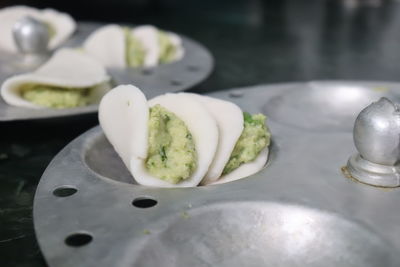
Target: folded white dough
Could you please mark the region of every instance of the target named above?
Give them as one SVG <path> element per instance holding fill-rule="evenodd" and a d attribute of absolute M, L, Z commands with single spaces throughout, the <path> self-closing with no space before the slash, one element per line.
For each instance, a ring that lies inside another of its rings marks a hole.
<path fill-rule="evenodd" d="M 200 102 L 185 94 L 167 94 L 159 96 L 147 102 L 142 92 L 137 88 L 131 85 L 123 85 L 115 88 L 105 95 L 100 104 L 99 111 L 99 118 L 100 124 L 108 139 L 129 169 L 137 182 L 143 185 L 161 187 L 190 187 L 197 186 L 206 174 L 214 157 L 218 142 L 218 130 L 216 122 L 212 116 Z M 147 157 L 148 139 L 148 130 L 149 108 L 158 104 L 173 113 L 185 123 L 193 138 L 197 155 L 197 167 L 190 177 L 176 184 L 172 184 L 151 175 L 146 169 L 145 162 Z"/>
<path fill-rule="evenodd" d="M 85 52 L 102 63 L 104 66 L 112 68 L 123 68 L 127 67 L 125 52 L 126 48 L 125 34 L 123 28 L 120 26 L 115 24 L 111 24 L 100 28 L 93 32 L 86 40 L 83 45 Z"/>
<path fill-rule="evenodd" d="M 130 169 L 130 162 L 132 158 L 142 159 L 146 159 L 148 147 L 148 131 L 149 109 L 146 98 L 140 89 L 132 85 L 119 85 L 106 94 L 102 99 L 99 106 L 99 122 L 107 138 L 123 161 L 127 168 Z"/>
<path fill-rule="evenodd" d="M 22 98 L 19 91 L 20 87 L 25 84 L 39 84 L 79 90 L 83 88 L 94 87 L 91 97 L 93 103 L 98 102 L 101 98 L 110 88 L 109 84 L 110 78 L 102 65 L 81 51 L 72 49 L 61 49 L 54 54 L 45 64 L 35 71 L 27 74 L 17 75 L 7 79 L 1 86 L 1 95 L 8 104 L 16 106 L 32 108 L 45 108 Z"/>
<path fill-rule="evenodd" d="M 247 177 L 256 173 L 262 169 L 266 164 L 268 159 L 269 153 L 269 148 L 270 147 L 266 146 L 253 161 L 243 164 L 236 169 L 229 173 L 220 177 L 219 179 L 212 183 L 210 184 L 220 184 L 233 181 Z"/>
<path fill-rule="evenodd" d="M 84 42 L 83 47 L 86 52 L 98 60 L 107 67 L 112 68 L 124 68 L 128 67 L 126 60 L 126 44 L 127 46 L 125 32 L 122 26 L 115 24 L 111 24 L 100 28 L 93 32 Z M 149 25 L 143 25 L 132 28 L 130 32 L 142 46 L 145 51 L 143 67 L 153 67 L 159 65 L 160 54 L 161 52 L 159 40 L 159 31 L 156 27 Z M 177 35 L 173 33 L 167 32 L 167 36 L 176 49 L 174 61 L 176 61 L 182 58 L 184 54 L 181 38 Z"/>
<path fill-rule="evenodd" d="M 99 120 L 105 134 L 137 182 L 143 185 L 159 187 L 191 187 L 196 186 L 200 183 L 204 185 L 224 183 L 246 177 L 255 173 L 262 169 L 267 162 L 269 149 L 265 147 L 253 161 L 243 164 L 233 171 L 225 175 L 221 175 L 244 128 L 243 112 L 238 106 L 230 102 L 210 97 L 189 93 L 171 93 L 159 96 L 148 101 L 139 89 L 131 85 L 123 85 L 115 88 L 106 95 L 101 102 L 99 110 Z M 148 144 L 148 131 L 149 109 L 158 104 L 173 113 L 184 122 L 193 137 L 197 155 L 197 168 L 189 178 L 173 184 L 153 176 L 146 168 L 146 164 Z"/>
<path fill-rule="evenodd" d="M 221 175 L 225 166 L 228 162 L 231 154 L 237 142 L 241 135 L 244 128 L 243 112 L 238 106 L 230 102 L 211 97 L 188 93 L 183 93 L 202 102 L 212 115 L 218 124 L 219 134 L 219 141 L 217 150 L 213 161 L 206 175 L 201 183 L 202 185 L 213 184 L 218 184 L 236 180 L 252 175 L 262 169 L 265 165 L 268 159 L 268 146 L 264 148 L 254 160 L 250 162 L 242 164 L 238 168 L 227 174 L 222 176 Z"/>
<path fill-rule="evenodd" d="M 139 26 L 134 28 L 132 31 L 133 36 L 138 39 L 141 43 L 146 53 L 144 61 L 144 67 L 153 67 L 157 65 L 158 63 L 160 52 L 160 48 L 158 40 L 158 30 L 154 26 L 148 25 L 142 25 L 144 26 Z"/>
<path fill-rule="evenodd" d="M 217 150 L 212 163 L 207 173 L 203 179 L 201 184 L 209 184 L 219 179 L 227 162 L 228 162 L 235 145 L 243 130 L 243 114 L 241 109 L 234 103 L 206 96 L 190 93 L 184 93 L 184 94 L 201 102 L 208 110 L 217 122 L 219 133 L 219 138 Z"/>
<path fill-rule="evenodd" d="M 149 101 L 149 105 L 150 107 L 158 104 L 165 108 L 169 111 L 174 113 L 178 117 L 185 123 L 193 137 L 197 155 L 197 167 L 193 174 L 188 178 L 176 184 L 172 184 L 154 177 L 152 177 L 146 169 L 143 160 L 132 158 L 131 163 L 131 171 L 136 180 L 141 184 L 150 186 L 167 187 L 190 187 L 197 186 L 206 174 L 213 159 L 218 145 L 218 131 L 217 124 L 214 118 L 200 102 L 183 93 L 176 94 L 167 94 L 156 97 Z"/>

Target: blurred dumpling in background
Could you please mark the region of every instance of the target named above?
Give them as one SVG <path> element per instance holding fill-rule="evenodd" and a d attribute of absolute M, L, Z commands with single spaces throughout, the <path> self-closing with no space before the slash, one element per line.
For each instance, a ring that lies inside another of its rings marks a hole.
<path fill-rule="evenodd" d="M 18 51 L 14 41 L 12 31 L 13 27 L 18 20 L 24 17 L 29 16 L 43 22 L 48 27 L 50 39 L 48 48 L 52 50 L 58 47 L 70 37 L 74 32 L 76 28 L 76 23 L 72 17 L 68 14 L 59 12 L 53 9 L 44 9 L 42 10 L 26 6 L 13 6 L 0 9 L 0 50 L 2 50 L 13 53 Z"/>
<path fill-rule="evenodd" d="M 140 67 L 153 67 L 160 64 L 169 63 L 180 60 L 183 57 L 184 51 L 180 37 L 173 33 L 160 30 L 153 26 L 147 25 L 130 28 L 114 24 L 110 24 L 100 28 L 91 34 L 86 40 L 83 45 L 85 51 L 98 60 L 107 67 L 113 68 Z"/>
<path fill-rule="evenodd" d="M 1 86 L 1 95 L 7 104 L 27 108 L 71 108 L 89 105 L 98 103 L 103 95 L 110 89 L 110 77 L 104 68 L 99 62 L 88 56 L 80 50 L 63 48 L 57 51 L 47 62 L 34 72 L 14 76 L 7 79 Z"/>

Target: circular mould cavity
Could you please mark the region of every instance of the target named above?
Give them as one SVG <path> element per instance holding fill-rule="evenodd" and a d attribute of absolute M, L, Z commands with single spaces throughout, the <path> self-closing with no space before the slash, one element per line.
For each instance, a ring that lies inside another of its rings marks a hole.
<path fill-rule="evenodd" d="M 53 191 L 53 195 L 59 197 L 68 197 L 77 193 L 78 189 L 72 186 L 66 185 L 65 186 L 61 186 L 57 188 Z"/>
<path fill-rule="evenodd" d="M 142 196 L 144 197 L 139 197 L 135 198 L 132 202 L 132 205 L 138 208 L 150 208 L 155 206 L 156 204 L 157 206 L 158 201 L 153 198 L 146 196 Z"/>
<path fill-rule="evenodd" d="M 124 183 L 133 184 L 137 184 L 127 168 L 124 164 L 121 159 L 107 139 L 103 133 L 100 133 L 94 137 L 85 148 L 84 155 L 84 161 L 89 169 L 96 173 L 100 177 Z M 269 147 L 269 151 L 268 158 L 267 162 L 264 168 L 259 171 L 260 172 L 269 166 L 275 159 L 277 155 L 277 148 L 273 141 L 272 141 Z"/>
<path fill-rule="evenodd" d="M 308 130 L 323 131 L 327 132 L 334 131 L 352 131 L 355 120 L 360 111 L 373 102 L 378 100 L 383 96 L 387 96 L 392 99 L 395 100 L 393 95 L 389 95 L 388 91 L 377 90 L 373 87 L 340 83 L 336 84 L 324 83 L 309 83 L 297 88 L 293 88 L 283 91 L 279 94 L 269 99 L 265 104 L 263 108 L 264 113 L 271 119 L 280 123 Z"/>
<path fill-rule="evenodd" d="M 185 216 L 178 214 L 169 220 L 165 217 L 160 224 L 164 225 L 168 222 L 166 227 L 161 230 L 154 231 L 148 236 L 141 249 L 127 251 L 127 255 L 133 262 L 132 266 L 162 266 L 166 267 L 189 266 L 213 266 L 226 267 L 247 266 L 251 267 L 266 266 L 282 267 L 286 266 L 299 267 L 305 266 L 312 267 L 354 266 L 373 267 L 385 266 L 390 267 L 400 266 L 400 260 L 397 256 L 397 251 L 388 243 L 378 235 L 362 225 L 333 214 L 300 206 L 287 205 L 282 203 L 242 202 L 219 204 L 186 211 Z"/>
<path fill-rule="evenodd" d="M 229 92 L 229 97 L 234 98 L 238 98 L 243 97 L 244 94 L 243 91 L 239 90 L 233 90 Z"/>
<path fill-rule="evenodd" d="M 170 84 L 171 82 L 171 85 L 176 86 L 181 86 L 182 85 L 182 81 L 178 80 L 171 80 Z"/>
<path fill-rule="evenodd" d="M 93 239 L 92 235 L 82 232 L 78 232 L 80 233 L 75 233 L 68 236 L 67 237 L 65 240 L 65 244 L 71 247 L 79 247 L 84 246 L 90 243 Z"/>
<path fill-rule="evenodd" d="M 86 146 L 86 151 L 84 151 L 84 159 L 87 166 L 93 171 L 97 174 L 103 177 L 120 182 L 132 184 L 137 184 L 117 153 L 116 152 L 103 133 L 95 136 L 88 146 Z"/>
<path fill-rule="evenodd" d="M 149 76 L 147 75 L 152 75 L 154 72 L 154 70 L 152 69 L 142 69 L 141 73 L 144 75 Z"/>
<path fill-rule="evenodd" d="M 187 65 L 187 70 L 191 72 L 196 72 L 200 70 L 200 67 L 195 65 L 189 65 L 188 67 Z"/>

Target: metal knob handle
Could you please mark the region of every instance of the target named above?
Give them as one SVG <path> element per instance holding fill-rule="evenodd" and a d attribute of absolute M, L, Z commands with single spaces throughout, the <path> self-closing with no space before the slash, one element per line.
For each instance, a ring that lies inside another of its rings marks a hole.
<path fill-rule="evenodd" d="M 400 154 L 400 109 L 399 105 L 394 103 L 386 98 L 382 98 L 378 101 L 373 103 L 360 112 L 355 122 L 353 136 L 355 145 L 359 153 L 351 157 L 348 162 L 347 168 L 351 176 L 362 182 L 376 186 L 391 187 L 395 187 L 400 186 L 400 170 L 399 166 Z"/>
<path fill-rule="evenodd" d="M 354 141 L 357 149 L 363 158 L 372 162 L 385 165 L 395 165 L 400 156 L 400 113 L 399 106 L 386 98 L 381 98 L 379 101 L 372 104 L 363 110 L 359 115 L 356 120 L 354 128 Z"/>
<path fill-rule="evenodd" d="M 24 17 L 17 21 L 13 28 L 13 36 L 18 49 L 21 53 L 28 54 L 45 54 L 47 51 L 49 39 L 49 32 L 48 28 L 45 23 L 42 22 L 29 16 Z"/>

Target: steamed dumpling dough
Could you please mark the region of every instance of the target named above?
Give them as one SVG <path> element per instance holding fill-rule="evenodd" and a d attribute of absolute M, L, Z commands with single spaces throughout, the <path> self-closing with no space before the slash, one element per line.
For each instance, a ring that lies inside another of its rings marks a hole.
<path fill-rule="evenodd" d="M 218 124 L 219 134 L 219 139 L 218 148 L 212 164 L 202 182 L 203 185 L 214 183 L 222 183 L 239 179 L 254 174 L 264 167 L 268 158 L 268 147 L 270 139 L 270 134 L 265 124 L 265 116 L 261 114 L 252 115 L 245 113 L 236 105 L 230 102 L 210 97 L 187 93 L 185 94 L 197 99 L 202 102 L 213 116 Z"/>
<path fill-rule="evenodd" d="M 148 142 L 148 130 L 149 110 L 146 98 L 142 92 L 137 87 L 130 85 L 121 85 L 108 92 L 102 99 L 99 106 L 99 122 L 107 138 L 113 146 L 115 150 L 124 162 L 128 169 L 130 169 L 130 162 L 132 158 L 143 160 L 147 158 Z"/>
<path fill-rule="evenodd" d="M 86 52 L 101 62 L 107 67 L 123 68 L 128 67 L 153 67 L 162 63 L 167 63 L 179 60 L 183 57 L 184 52 L 180 38 L 175 34 L 162 31 L 150 25 L 140 26 L 133 28 L 124 27 L 113 24 L 102 27 L 94 32 L 88 37 L 83 46 Z"/>
<path fill-rule="evenodd" d="M 133 37 L 141 43 L 143 48 L 146 52 L 143 64 L 144 67 L 152 67 L 158 65 L 161 48 L 158 40 L 158 31 L 155 27 L 148 25 L 143 26 L 139 26 L 134 28 L 132 32 Z"/>
<path fill-rule="evenodd" d="M 216 181 L 211 184 L 220 184 L 240 179 L 251 175 L 256 173 L 262 169 L 266 164 L 268 159 L 269 151 L 269 150 L 268 146 L 266 146 L 253 161 L 243 164 L 236 169 L 229 173 L 222 176 Z"/>
<path fill-rule="evenodd" d="M 133 175 L 137 182 L 143 185 L 162 187 L 190 187 L 197 186 L 206 174 L 216 151 L 218 143 L 218 130 L 216 122 L 212 116 L 200 102 L 187 95 L 182 94 L 167 94 L 156 97 L 149 101 L 149 106 L 152 107 L 159 105 L 173 113 L 185 123 L 194 141 L 197 154 L 197 167 L 189 178 L 183 180 L 176 184 L 173 184 L 155 177 L 150 174 L 145 165 L 145 160 L 137 158 L 132 158 L 130 168 Z"/>
<path fill-rule="evenodd" d="M 2 84 L 1 91 L 1 95 L 6 102 L 11 105 L 30 108 L 40 108 L 47 107 L 62 108 L 80 106 L 89 104 L 99 102 L 104 93 L 110 89 L 109 83 L 110 79 L 102 65 L 81 51 L 70 49 L 61 49 L 54 54 L 48 61 L 34 72 L 15 76 L 8 79 Z"/>
<path fill-rule="evenodd" d="M 203 179 L 201 184 L 208 184 L 218 180 L 221 175 L 224 168 L 228 161 L 236 143 L 240 136 L 243 130 L 243 114 L 240 108 L 236 104 L 215 98 L 189 93 L 184 93 L 187 95 L 196 99 L 202 103 L 213 116 L 217 123 L 219 131 L 219 139 L 216 153 L 212 163 L 207 173 Z"/>
<path fill-rule="evenodd" d="M 124 33 L 123 28 L 115 24 L 111 24 L 98 29 L 89 36 L 85 42 L 83 46 L 85 51 L 90 55 L 101 62 L 104 66 L 111 67 L 120 68 L 124 68 L 127 66 L 125 58 L 125 52 L 126 46 Z"/>
<path fill-rule="evenodd" d="M 107 137 L 114 147 L 137 182 L 143 185 L 159 187 L 192 187 L 200 184 L 217 184 L 244 178 L 257 172 L 265 166 L 268 158 L 270 134 L 265 122 L 266 117 L 261 114 L 250 115 L 231 102 L 189 93 L 167 94 L 159 96 L 147 102 L 142 92 L 134 86 L 119 86 L 107 94 L 102 100 L 99 110 L 99 121 Z"/>
<path fill-rule="evenodd" d="M 270 143 L 270 133 L 265 123 L 266 117 L 262 114 L 256 114 L 252 115 L 245 112 L 243 113 L 244 123 L 244 127 L 242 132 L 234 147 L 229 159 L 223 170 L 221 178 L 214 183 L 222 183 L 235 180 L 246 177 L 257 172 L 263 168 L 267 161 L 269 151 L 268 147 Z"/>
<path fill-rule="evenodd" d="M 157 97 L 147 102 L 145 97 L 139 89 L 131 85 L 122 85 L 113 89 L 103 97 L 99 107 L 99 122 L 106 136 L 129 170 L 134 178 L 139 184 L 160 187 L 190 187 L 198 185 L 206 173 L 212 161 L 216 150 L 218 139 L 218 129 L 215 121 L 201 103 L 184 94 L 168 94 Z M 182 165 L 186 165 L 185 158 L 172 159 L 178 153 L 182 153 L 180 144 L 172 144 L 178 140 L 193 140 L 196 164 L 190 175 L 175 183 L 153 175 L 147 164 L 152 160 L 152 147 L 155 143 L 152 135 L 159 134 L 158 139 L 163 139 L 162 127 L 166 127 L 163 122 L 174 121 L 170 126 L 171 133 L 177 135 L 170 137 L 173 139 L 166 149 L 162 148 L 160 152 L 162 157 L 171 157 L 173 166 L 169 166 L 171 172 L 178 172 Z M 163 121 L 151 120 L 152 113 L 163 116 Z M 182 122 L 189 131 L 174 131 L 174 128 L 182 127 Z M 167 150 L 171 148 L 177 151 Z"/>
<path fill-rule="evenodd" d="M 12 35 L 12 29 L 16 22 L 23 17 L 30 16 L 43 22 L 48 26 L 50 39 L 49 44 L 49 49 L 55 49 L 70 37 L 76 28 L 76 24 L 72 17 L 65 13 L 59 12 L 53 9 L 46 9 L 40 10 L 35 8 L 24 6 L 12 6 L 0 10 L 0 50 L 4 50 L 10 52 L 16 52 L 18 51 Z"/>

